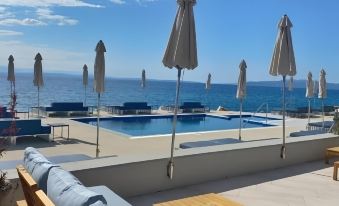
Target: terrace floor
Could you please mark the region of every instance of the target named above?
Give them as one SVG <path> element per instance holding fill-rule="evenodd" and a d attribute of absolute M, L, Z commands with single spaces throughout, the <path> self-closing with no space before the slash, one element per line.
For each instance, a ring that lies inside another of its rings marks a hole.
<path fill-rule="evenodd" d="M 247 206 L 320 206 L 318 205 L 334 206 L 339 205 L 339 181 L 334 181 L 332 178 L 333 167 L 325 164 L 323 161 L 317 161 L 263 172 L 220 180 L 186 187 L 139 196 L 132 197 L 127 199 L 132 205 L 139 206 L 148 206 L 156 203 L 188 197 L 201 194 L 212 193 L 218 193 L 225 197 Z"/>

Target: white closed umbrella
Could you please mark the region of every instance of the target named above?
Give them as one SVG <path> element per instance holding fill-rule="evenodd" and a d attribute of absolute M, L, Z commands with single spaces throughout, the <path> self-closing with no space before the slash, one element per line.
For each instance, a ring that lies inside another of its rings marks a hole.
<path fill-rule="evenodd" d="M 211 87 L 211 75 L 209 72 L 208 76 L 205 87 L 205 89 L 209 90 Z"/>
<path fill-rule="evenodd" d="M 34 70 L 34 77 L 33 82 L 34 86 L 36 86 L 38 90 L 38 118 L 40 115 L 39 116 L 40 107 L 40 96 L 39 98 L 40 88 L 44 85 L 42 69 L 42 57 L 40 53 L 37 53 L 35 57 Z"/>
<path fill-rule="evenodd" d="M 146 84 L 146 73 L 144 69 L 142 70 L 141 81 L 141 87 L 144 88 L 145 88 Z"/>
<path fill-rule="evenodd" d="M 292 41 L 291 30 L 292 24 L 287 15 L 284 15 L 281 19 L 279 23 L 279 30 L 273 54 L 269 72 L 271 76 L 283 75 L 283 106 L 282 104 L 283 110 L 283 142 L 281 150 L 281 158 L 286 158 L 285 135 L 285 112 L 286 108 L 285 101 L 285 86 L 286 76 L 292 76 L 296 75 L 296 67 L 294 54 Z"/>
<path fill-rule="evenodd" d="M 322 102 L 322 117 L 323 123 L 322 125 L 324 129 L 324 98 L 327 98 L 327 88 L 326 77 L 326 73 L 324 69 L 323 68 L 320 72 L 319 85 L 319 89 L 318 98 L 321 98 Z"/>
<path fill-rule="evenodd" d="M 174 152 L 175 134 L 178 108 L 179 94 L 181 72 L 183 68 L 190 69 L 195 69 L 198 65 L 195 26 L 194 18 L 193 7 L 196 3 L 196 0 L 177 0 L 178 5 L 179 5 L 174 23 L 167 47 L 163 59 L 163 63 L 165 67 L 171 68 L 175 67 L 178 72 L 177 78 L 176 93 L 175 106 L 173 120 L 172 136 L 171 149 L 171 156 L 167 168 L 167 174 L 170 179 L 174 178 L 173 177 L 174 161 Z"/>
<path fill-rule="evenodd" d="M 8 61 L 8 71 L 7 80 L 10 81 L 10 89 L 11 95 L 15 88 L 15 80 L 14 65 L 14 58 L 11 54 L 8 59 L 9 63 Z"/>
<path fill-rule="evenodd" d="M 239 66 L 240 71 L 238 81 L 236 97 L 240 102 L 240 117 L 239 134 L 239 140 L 241 140 L 242 119 L 242 108 L 243 100 L 246 96 L 246 70 L 247 66 L 245 60 L 242 60 Z"/>
<path fill-rule="evenodd" d="M 105 55 L 106 49 L 104 44 L 101 39 L 97 44 L 95 49 L 96 53 L 95 61 L 94 66 L 94 88 L 98 95 L 97 102 L 97 132 L 96 151 L 96 157 L 100 156 L 99 155 L 99 133 L 100 113 L 100 94 L 104 92 L 105 78 Z"/>
<path fill-rule="evenodd" d="M 85 93 L 87 93 L 88 79 L 88 68 L 86 64 L 84 64 L 83 69 L 83 78 L 84 94 L 84 105 L 86 105 L 87 94 Z"/>
<path fill-rule="evenodd" d="M 314 83 L 312 79 L 312 74 L 313 73 L 309 72 L 307 77 L 306 88 L 306 97 L 308 100 L 308 124 L 310 123 L 310 119 L 311 107 L 310 99 L 314 96 L 313 92 L 314 88 Z"/>

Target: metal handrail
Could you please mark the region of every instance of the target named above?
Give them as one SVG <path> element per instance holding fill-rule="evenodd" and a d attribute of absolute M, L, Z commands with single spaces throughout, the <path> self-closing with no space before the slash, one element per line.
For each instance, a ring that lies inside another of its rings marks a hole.
<path fill-rule="evenodd" d="M 266 105 L 266 123 L 267 125 L 268 115 L 268 103 L 262 103 L 257 109 L 254 113 L 252 113 L 251 117 L 247 119 L 249 120 L 255 116 L 257 112 L 258 113 L 260 110 L 261 112 L 262 107 Z M 247 120 L 243 125 L 244 128 L 248 122 Z"/>

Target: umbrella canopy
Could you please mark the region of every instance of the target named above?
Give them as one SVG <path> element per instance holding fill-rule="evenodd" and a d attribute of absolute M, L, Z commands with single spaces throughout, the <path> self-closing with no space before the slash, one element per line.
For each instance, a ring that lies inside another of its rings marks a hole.
<path fill-rule="evenodd" d="M 211 88 L 211 75 L 209 72 L 208 76 L 205 87 L 207 90 Z"/>
<path fill-rule="evenodd" d="M 39 53 L 35 56 L 34 71 L 34 78 L 33 82 L 34 86 L 38 87 L 39 88 L 43 86 L 44 84 L 42 70 L 42 57 L 40 53 Z"/>
<path fill-rule="evenodd" d="M 238 81 L 237 89 L 236 98 L 242 100 L 246 95 L 246 70 L 247 66 L 245 61 L 243 60 L 242 60 L 239 66 L 240 70 Z"/>
<path fill-rule="evenodd" d="M 288 83 L 288 91 L 291 91 L 289 92 L 293 91 L 293 77 L 291 76 Z"/>
<path fill-rule="evenodd" d="M 286 154 L 285 141 L 285 107 L 286 109 L 285 100 L 285 84 L 286 76 L 292 76 L 296 75 L 296 67 L 294 54 L 292 41 L 291 30 L 292 24 L 287 15 L 284 15 L 281 19 L 278 25 L 279 29 L 272 59 L 269 72 L 271 76 L 283 75 L 283 106 L 282 104 L 283 112 L 283 144 L 281 150 L 281 158 L 285 158 Z"/>
<path fill-rule="evenodd" d="M 312 79 L 312 74 L 313 73 L 309 72 L 307 77 L 306 88 L 306 98 L 311 98 L 315 95 L 313 93 L 314 87 L 314 83 Z"/>
<path fill-rule="evenodd" d="M 11 82 L 15 82 L 14 66 L 14 58 L 11 54 L 8 59 L 9 63 L 8 64 L 8 73 L 7 80 Z"/>
<path fill-rule="evenodd" d="M 88 68 L 86 64 L 84 64 L 83 69 L 83 86 L 85 86 L 85 88 L 88 84 Z"/>
<path fill-rule="evenodd" d="M 324 69 L 322 69 L 320 73 L 319 84 L 319 89 L 318 98 L 327 98 L 327 92 L 326 77 L 325 78 L 326 74 L 326 73 Z"/>
<path fill-rule="evenodd" d="M 146 84 L 146 73 L 144 69 L 142 71 L 141 83 L 141 87 L 144 88 L 145 88 Z"/>
<path fill-rule="evenodd" d="M 242 107 L 243 99 L 245 98 L 246 94 L 246 70 L 247 66 L 245 60 L 242 60 L 239 66 L 240 70 L 238 81 L 237 91 L 236 96 L 236 98 L 240 100 L 240 116 L 239 133 L 239 140 L 241 140 L 241 136 L 242 120 Z"/>
<path fill-rule="evenodd" d="M 176 0 L 179 6 L 173 26 L 172 30 L 165 54 L 162 61 L 165 66 L 169 68 L 177 67 L 181 68 L 192 69 L 196 68 L 198 65 L 196 40 L 195 25 L 193 7 L 196 3 L 196 0 Z"/>
<path fill-rule="evenodd" d="M 104 92 L 105 74 L 105 58 L 104 54 L 106 51 L 106 49 L 104 44 L 101 39 L 97 44 L 95 49 L 96 53 L 94 68 L 94 88 L 97 93 L 102 93 Z"/>
<path fill-rule="evenodd" d="M 97 104 L 97 132 L 96 151 L 96 157 L 100 156 L 99 155 L 99 133 L 100 113 L 100 94 L 104 92 L 105 69 L 105 55 L 106 49 L 104 44 L 101 39 L 97 44 L 95 49 L 96 53 L 94 68 L 94 88 L 97 93 L 98 93 Z"/>
<path fill-rule="evenodd" d="M 181 70 L 185 68 L 188 69 L 193 69 L 198 66 L 197 53 L 196 39 L 195 26 L 194 18 L 193 7 L 196 3 L 196 0 L 176 0 L 179 6 L 168 43 L 163 59 L 163 63 L 165 67 L 171 68 L 175 67 L 178 71 L 177 80 L 176 91 L 175 106 L 173 118 L 172 136 L 171 147 L 171 156 L 169 162 L 167 166 L 167 174 L 170 179 L 174 178 L 173 177 L 174 159 L 174 149 L 175 135 L 177 116 L 179 98 L 180 84 Z"/>
<path fill-rule="evenodd" d="M 281 75 L 284 76 L 292 76 L 296 75 L 296 67 L 294 54 L 292 40 L 291 32 L 290 30 L 293 25 L 292 24 L 287 15 L 284 15 L 280 21 L 278 27 L 279 25 L 279 31 L 276 42 L 272 59 L 269 73 L 273 76 Z"/>
<path fill-rule="evenodd" d="M 319 82 L 315 80 L 314 81 L 314 85 L 313 83 L 314 87 L 313 90 L 313 94 L 315 97 L 318 93 L 319 88 L 318 87 Z"/>

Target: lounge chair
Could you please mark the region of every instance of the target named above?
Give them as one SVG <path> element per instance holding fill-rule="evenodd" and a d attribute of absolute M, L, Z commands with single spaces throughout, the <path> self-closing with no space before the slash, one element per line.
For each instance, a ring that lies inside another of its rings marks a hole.
<path fill-rule="evenodd" d="M 236 143 L 240 143 L 241 141 L 237 139 L 229 138 L 225 138 L 223 139 L 219 139 L 203 141 L 189 142 L 182 143 L 178 146 L 182 149 L 194 148 L 199 147 L 203 147 L 212 146 L 228 144 Z"/>
<path fill-rule="evenodd" d="M 151 114 L 151 110 L 152 110 L 151 106 L 149 106 L 148 107 L 147 102 L 126 102 L 122 105 L 124 106 L 106 106 L 106 109 L 108 113 L 121 115 L 136 114 Z"/>
<path fill-rule="evenodd" d="M 0 138 L 7 137 L 11 136 L 11 140 L 12 144 L 15 144 L 18 137 L 27 136 L 34 136 L 41 137 L 45 139 L 49 140 L 49 136 L 51 132 L 51 127 L 47 125 L 42 125 L 41 123 L 41 119 L 19 119 L 15 120 L 16 131 L 12 131 L 11 125 L 14 121 L 11 119 L 0 119 Z"/>
<path fill-rule="evenodd" d="M 75 177 L 69 172 L 64 170 L 59 166 L 54 164 L 49 161 L 40 153 L 35 148 L 29 147 L 31 148 L 26 148 L 24 156 L 24 166 L 21 165 L 17 166 L 17 169 L 22 186 L 23 191 L 25 195 L 25 200 L 18 201 L 17 204 L 22 204 L 30 206 L 57 206 L 70 205 L 75 206 L 86 205 L 105 206 L 103 205 L 112 206 L 132 206 L 105 186 L 86 187 Z M 40 199 L 45 200 L 37 204 L 39 198 Z"/>
<path fill-rule="evenodd" d="M 50 104 L 52 105 L 50 106 L 44 107 L 40 107 L 39 110 L 41 111 L 41 115 L 45 116 L 54 117 L 73 116 L 88 116 L 89 112 L 88 111 L 88 107 L 84 107 L 82 102 L 54 102 Z"/>
<path fill-rule="evenodd" d="M 305 136 L 314 135 L 323 134 L 327 132 L 323 130 L 302 130 L 304 131 L 294 132 L 290 133 L 290 137 L 296 137 Z"/>

